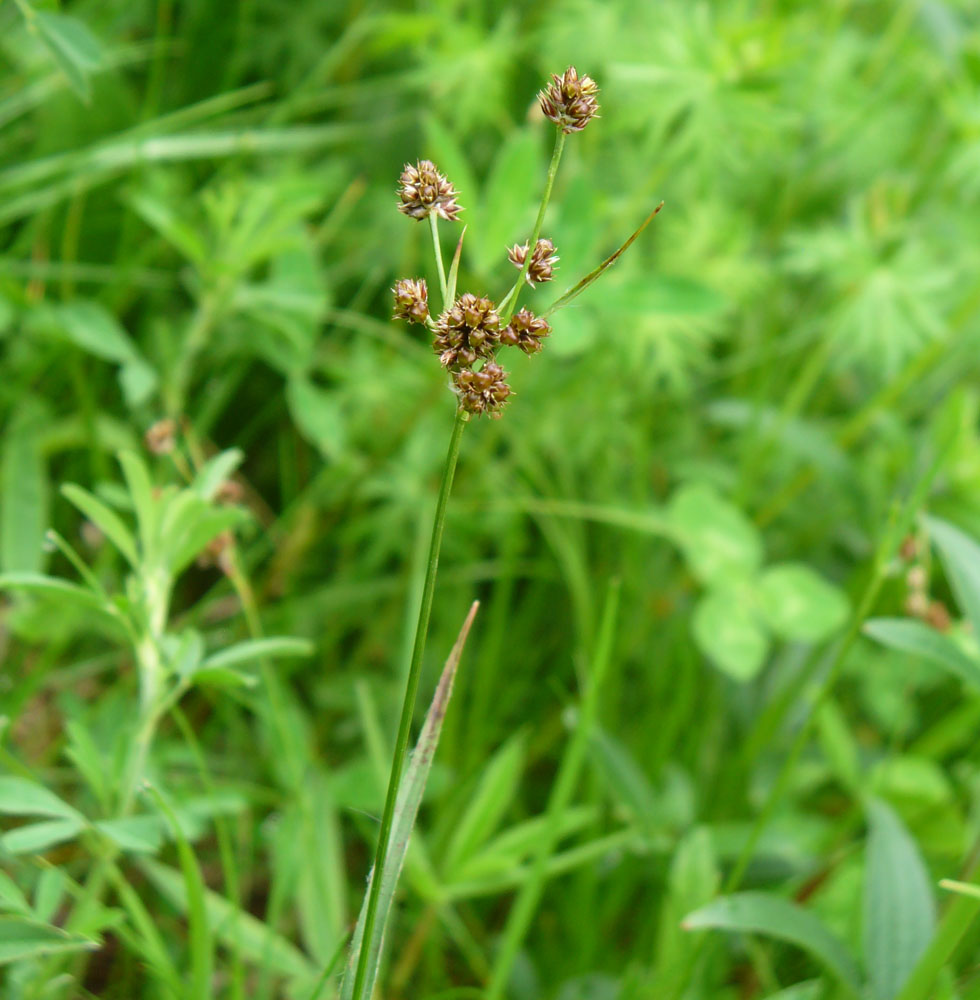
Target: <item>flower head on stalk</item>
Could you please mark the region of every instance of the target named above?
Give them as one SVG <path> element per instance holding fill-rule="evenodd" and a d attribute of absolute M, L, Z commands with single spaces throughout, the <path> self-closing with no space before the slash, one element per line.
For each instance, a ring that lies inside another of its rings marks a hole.
<path fill-rule="evenodd" d="M 392 290 L 394 297 L 393 319 L 404 319 L 410 322 L 424 324 L 429 317 L 428 298 L 428 289 L 424 279 L 399 279 Z"/>
<path fill-rule="evenodd" d="M 568 133 L 580 131 L 597 115 L 599 107 L 595 96 L 598 92 L 598 88 L 594 80 L 586 75 L 580 77 L 574 66 L 569 66 L 561 76 L 552 74 L 552 82 L 539 95 L 540 108 L 546 117 L 561 127 L 563 132 Z"/>
<path fill-rule="evenodd" d="M 498 419 L 501 415 L 500 410 L 512 392 L 506 381 L 507 374 L 502 367 L 494 362 L 489 361 L 478 371 L 463 369 L 453 373 L 453 384 L 460 401 L 460 405 L 465 411 L 479 415 L 487 414 L 493 419 Z"/>
<path fill-rule="evenodd" d="M 451 369 L 470 367 L 480 358 L 491 360 L 500 338 L 500 320 L 495 304 L 488 297 L 478 297 L 471 293 L 465 293 L 440 315 L 436 325 L 434 348 L 444 366 Z"/>
<path fill-rule="evenodd" d="M 446 177 L 440 173 L 432 161 L 426 160 L 418 160 L 415 165 L 406 164 L 400 177 L 398 191 L 399 199 L 398 210 L 408 216 L 420 221 L 432 214 L 450 221 L 456 221 L 461 207 L 457 201 L 458 194 Z"/>
<path fill-rule="evenodd" d="M 542 348 L 541 340 L 550 334 L 551 328 L 545 319 L 536 316 L 527 309 L 522 307 L 512 318 L 509 324 L 500 334 L 500 344 L 507 346 L 516 346 L 526 354 L 530 355 L 539 352 Z"/>
<path fill-rule="evenodd" d="M 531 255 L 531 260 L 528 268 L 526 279 L 529 284 L 544 283 L 552 280 L 555 267 L 560 258 L 555 254 L 555 247 L 552 241 L 546 238 L 539 238 Z M 521 245 L 516 245 L 508 250 L 508 259 L 519 269 L 523 268 L 528 254 L 528 243 Z"/>

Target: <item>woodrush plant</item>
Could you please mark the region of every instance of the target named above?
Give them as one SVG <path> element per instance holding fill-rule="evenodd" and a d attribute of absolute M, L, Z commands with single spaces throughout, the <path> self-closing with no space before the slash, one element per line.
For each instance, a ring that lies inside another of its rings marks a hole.
<path fill-rule="evenodd" d="M 455 414 L 433 521 L 420 606 L 372 870 L 341 987 L 341 1000 L 365 1000 L 372 995 L 382 956 L 383 940 L 395 886 L 414 817 L 398 820 L 399 836 L 393 836 L 397 817 L 404 817 L 407 807 L 402 800 L 403 776 L 428 630 L 447 509 L 464 429 L 473 415 L 499 419 L 512 394 L 507 372 L 497 360 L 499 351 L 513 346 L 528 355 L 539 353 L 552 330 L 546 318 L 568 304 L 613 264 L 660 210 L 662 202 L 620 248 L 553 303 L 540 317 L 518 303 L 525 284 L 532 287 L 552 281 L 558 259 L 555 244 L 541 233 L 567 136 L 582 131 L 599 113 L 596 81 L 570 65 L 538 94 L 541 113 L 556 126 L 554 148 L 534 226 L 527 243 L 511 246 L 506 255 L 520 275 L 498 303 L 485 295 L 467 291 L 456 295 L 465 228 L 459 237 L 447 276 L 439 232 L 439 219 L 454 223 L 462 210 L 453 183 L 428 159 L 406 164 L 399 179 L 398 210 L 413 220 L 429 222 L 442 309 L 434 318 L 430 310 L 428 288 L 425 278 L 402 278 L 395 283 L 393 317 L 424 326 L 431 333 L 433 349 L 449 377 L 449 386 L 455 397 Z M 512 961 L 537 899 L 524 896 L 508 929 L 506 954 Z M 498 965 L 491 986 L 491 996 L 500 995 L 509 966 Z M 426 780 L 413 763 L 412 788 Z M 420 740 L 418 754 L 431 755 L 433 747 Z M 445 712 L 444 700 L 434 703 L 433 711 Z M 537 872 L 534 881 L 538 890 L 544 873 Z M 434 731 L 430 719 L 425 730 Z"/>

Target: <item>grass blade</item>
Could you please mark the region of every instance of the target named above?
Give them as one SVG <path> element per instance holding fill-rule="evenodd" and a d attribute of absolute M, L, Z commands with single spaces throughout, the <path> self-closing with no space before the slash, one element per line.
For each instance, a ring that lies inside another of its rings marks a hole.
<path fill-rule="evenodd" d="M 366 945 L 368 952 L 367 976 L 363 989 L 363 996 L 372 996 L 380 962 L 382 942 L 397 884 L 438 741 L 461 655 L 479 604 L 474 602 L 464 622 L 455 644 L 445 665 L 398 795 L 393 828 L 381 881 L 377 918 L 371 938 Z M 365 900 L 355 929 L 340 995 L 342 1000 L 352 1000 L 359 957 L 364 944 L 364 926 L 373 873 L 365 893 Z"/>

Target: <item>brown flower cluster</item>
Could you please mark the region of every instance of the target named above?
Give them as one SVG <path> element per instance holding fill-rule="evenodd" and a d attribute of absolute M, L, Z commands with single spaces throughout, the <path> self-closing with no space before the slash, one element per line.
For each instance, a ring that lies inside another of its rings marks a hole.
<path fill-rule="evenodd" d="M 598 92 L 598 88 L 594 80 L 587 75 L 579 76 L 575 67 L 571 66 L 560 76 L 552 74 L 553 82 L 539 94 L 539 104 L 545 116 L 559 126 L 566 134 L 582 130 L 597 115 L 599 107 L 595 96 Z"/>
<path fill-rule="evenodd" d="M 468 292 L 455 296 L 458 257 L 447 282 L 440 269 L 442 290 L 455 297 L 436 318 L 430 314 L 425 280 L 402 278 L 393 285 L 394 318 L 424 325 L 433 333 L 433 348 L 443 367 L 449 371 L 460 408 L 470 413 L 499 417 L 502 406 L 513 393 L 506 380 L 507 372 L 497 363 L 496 354 L 503 347 L 515 347 L 529 355 L 538 353 L 551 330 L 549 323 L 526 308 L 513 312 L 520 290 L 516 284 L 499 308 L 491 298 Z M 405 166 L 398 183 L 398 209 L 415 220 L 442 218 L 455 222 L 461 209 L 455 188 L 430 160 L 421 160 Z M 553 75 L 552 82 L 539 95 L 541 110 L 565 133 L 580 131 L 598 114 L 597 85 L 588 75 L 580 75 L 572 65 L 561 76 Z M 545 237 L 535 239 L 534 246 L 516 244 L 507 251 L 510 262 L 523 272 L 530 286 L 551 281 L 559 259 L 554 243 Z"/>
<path fill-rule="evenodd" d="M 526 277 L 529 284 L 534 285 L 552 280 L 554 268 L 560 258 L 555 253 L 555 247 L 552 241 L 546 238 L 539 238 L 532 253 Z M 528 243 L 522 245 L 514 245 L 508 252 L 508 256 L 511 262 L 519 269 L 523 268 L 528 255 Z"/>
<path fill-rule="evenodd" d="M 410 217 L 420 221 L 430 215 L 436 215 L 448 221 L 456 221 L 461 208 L 457 201 L 458 194 L 444 175 L 439 172 L 434 164 L 428 160 L 419 160 L 415 165 L 406 164 L 399 180 L 399 210 Z"/>

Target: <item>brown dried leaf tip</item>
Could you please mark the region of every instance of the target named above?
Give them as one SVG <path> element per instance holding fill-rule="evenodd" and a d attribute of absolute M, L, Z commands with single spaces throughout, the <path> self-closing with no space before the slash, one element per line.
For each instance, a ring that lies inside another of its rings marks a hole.
<path fill-rule="evenodd" d="M 456 201 L 458 194 L 444 175 L 439 172 L 434 164 L 428 160 L 420 160 L 414 165 L 406 164 L 400 177 L 398 191 L 399 199 L 398 210 L 417 220 L 421 220 L 433 214 L 449 221 L 455 221 L 461 208 Z"/>
<path fill-rule="evenodd" d="M 550 334 L 551 328 L 545 319 L 537 317 L 523 306 L 512 318 L 509 325 L 500 333 L 500 343 L 507 346 L 516 346 L 529 355 L 539 352 L 542 348 L 541 340 Z"/>
<path fill-rule="evenodd" d="M 545 116 L 561 127 L 565 134 L 582 130 L 597 113 L 599 106 L 594 96 L 599 92 L 596 82 L 586 75 L 579 77 L 576 67 L 570 66 L 560 77 L 552 73 L 553 82 L 539 94 L 540 107 Z"/>
<path fill-rule="evenodd" d="M 428 293 L 425 279 L 399 279 L 392 290 L 394 297 L 394 305 L 393 318 L 421 324 L 425 323 L 429 316 L 429 312 L 427 299 Z"/>
<path fill-rule="evenodd" d="M 526 277 L 529 284 L 543 283 L 552 280 L 554 268 L 560 258 L 554 253 L 555 247 L 551 240 L 546 238 L 539 238 L 531 255 L 531 259 Z M 519 269 L 523 268 L 528 253 L 528 244 L 513 246 L 508 252 L 508 256 L 511 262 Z"/>
<path fill-rule="evenodd" d="M 453 373 L 454 388 L 460 398 L 460 404 L 465 411 L 480 415 L 489 414 L 492 419 L 499 419 L 501 408 L 512 392 L 506 381 L 507 374 L 501 366 L 489 360 L 479 371 L 465 369 Z"/>
<path fill-rule="evenodd" d="M 471 366 L 479 358 L 491 359 L 500 336 L 500 319 L 494 303 L 488 297 L 478 297 L 471 293 L 463 293 L 453 305 L 442 313 L 437 321 L 434 344 L 434 351 L 440 355 L 440 362 L 447 368 L 453 369 Z"/>

